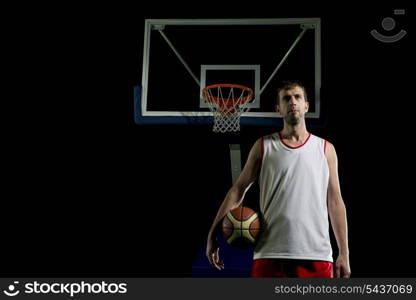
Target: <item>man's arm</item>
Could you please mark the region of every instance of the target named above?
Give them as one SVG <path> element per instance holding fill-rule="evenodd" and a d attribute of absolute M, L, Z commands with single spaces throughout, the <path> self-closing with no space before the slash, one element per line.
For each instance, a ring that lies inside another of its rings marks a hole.
<path fill-rule="evenodd" d="M 344 277 L 349 278 L 351 273 L 349 262 L 348 233 L 346 211 L 345 205 L 341 195 L 338 173 L 338 164 L 336 152 L 334 147 L 331 143 L 327 142 L 326 153 L 326 157 L 328 162 L 329 170 L 328 202 L 328 210 L 332 226 L 336 239 L 339 251 L 339 254 L 335 264 L 335 277 Z"/>
<path fill-rule="evenodd" d="M 224 217 L 229 211 L 239 206 L 243 200 L 246 192 L 257 178 L 260 170 L 262 155 L 262 140 L 259 138 L 253 146 L 250 152 L 246 163 L 239 177 L 229 191 L 219 209 L 208 234 L 207 243 L 206 255 L 211 265 L 220 270 L 224 268 L 224 264 L 219 258 L 218 249 L 215 238 L 217 228 Z"/>

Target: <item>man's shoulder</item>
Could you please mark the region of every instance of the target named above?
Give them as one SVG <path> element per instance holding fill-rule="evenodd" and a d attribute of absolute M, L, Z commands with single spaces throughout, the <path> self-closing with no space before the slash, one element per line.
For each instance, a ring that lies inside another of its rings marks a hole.
<path fill-rule="evenodd" d="M 332 144 L 327 138 L 323 137 L 313 134 L 311 134 L 311 137 L 317 140 L 327 144 L 327 145 L 331 144 L 332 146 Z"/>
<path fill-rule="evenodd" d="M 325 138 L 312 133 L 311 132 L 311 137 L 313 137 L 313 138 L 325 141 L 327 141 L 327 139 Z"/>
<path fill-rule="evenodd" d="M 270 133 L 265 135 L 260 138 L 262 140 L 264 140 L 275 139 L 279 137 L 279 133 L 277 132 L 273 132 L 275 133 Z"/>

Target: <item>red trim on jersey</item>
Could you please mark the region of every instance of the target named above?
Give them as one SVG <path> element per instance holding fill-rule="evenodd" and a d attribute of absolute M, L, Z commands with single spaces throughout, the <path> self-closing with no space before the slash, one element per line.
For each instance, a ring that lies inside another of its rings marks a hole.
<path fill-rule="evenodd" d="M 287 147 L 291 149 L 297 149 L 305 145 L 309 139 L 311 135 L 311 134 L 310 132 L 306 140 L 301 145 L 297 146 L 291 146 L 285 143 L 282 138 L 280 132 L 278 132 L 279 137 L 282 144 L 283 144 Z"/>
<path fill-rule="evenodd" d="M 326 153 L 327 140 L 324 140 L 324 153 Z"/>

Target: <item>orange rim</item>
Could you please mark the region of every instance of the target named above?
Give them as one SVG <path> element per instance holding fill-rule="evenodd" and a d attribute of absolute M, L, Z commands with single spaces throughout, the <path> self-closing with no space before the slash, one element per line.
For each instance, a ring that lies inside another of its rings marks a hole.
<path fill-rule="evenodd" d="M 230 108 L 234 106 L 235 102 L 241 101 L 241 104 L 245 103 L 251 100 L 251 99 L 253 95 L 253 90 L 250 88 L 242 85 L 234 84 L 228 84 L 224 83 L 222 84 L 216 84 L 207 86 L 202 89 L 202 93 L 204 96 L 205 100 L 223 106 L 227 108 Z M 244 90 L 248 92 L 248 95 L 244 97 L 240 98 L 241 97 L 235 98 L 221 98 L 213 96 L 212 95 L 208 93 L 208 90 L 216 88 L 220 88 L 218 87 L 223 87 L 236 88 Z M 223 103 L 223 99 L 225 99 L 228 101 L 225 103 Z"/>

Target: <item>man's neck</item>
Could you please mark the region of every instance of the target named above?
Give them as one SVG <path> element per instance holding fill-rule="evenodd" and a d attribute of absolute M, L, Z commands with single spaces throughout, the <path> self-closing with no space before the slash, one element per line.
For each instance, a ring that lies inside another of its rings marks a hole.
<path fill-rule="evenodd" d="M 305 121 L 301 123 L 296 125 L 290 125 L 286 123 L 284 123 L 284 127 L 282 131 L 280 133 L 281 137 L 286 140 L 290 140 L 295 142 L 304 141 L 307 137 L 309 134 L 306 128 L 306 126 Z"/>

